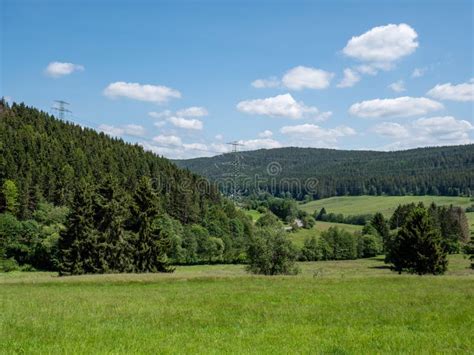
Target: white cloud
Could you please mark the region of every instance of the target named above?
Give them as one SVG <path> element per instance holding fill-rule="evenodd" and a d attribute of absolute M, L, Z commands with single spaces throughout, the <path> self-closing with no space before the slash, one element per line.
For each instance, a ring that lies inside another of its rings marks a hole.
<path fill-rule="evenodd" d="M 469 82 L 456 85 L 449 83 L 436 85 L 435 87 L 428 91 L 427 95 L 437 99 L 444 100 L 459 101 L 461 102 L 474 101 L 474 81 L 472 78 Z"/>
<path fill-rule="evenodd" d="M 282 147 L 281 143 L 275 140 L 268 138 L 264 138 L 262 139 L 240 140 L 239 143 L 244 145 L 241 149 L 246 150 L 269 149 Z"/>
<path fill-rule="evenodd" d="M 401 124 L 390 122 L 384 122 L 374 126 L 371 130 L 371 131 L 379 135 L 390 138 L 403 138 L 408 136 L 409 134 L 408 130 L 403 126 Z"/>
<path fill-rule="evenodd" d="M 412 73 L 411 76 L 413 78 L 415 78 L 422 77 L 425 73 L 427 69 L 425 68 L 415 68 Z"/>
<path fill-rule="evenodd" d="M 153 118 L 163 118 L 171 116 L 172 112 L 169 110 L 163 110 L 165 111 L 157 112 L 149 112 L 148 115 Z"/>
<path fill-rule="evenodd" d="M 466 120 L 458 120 L 451 116 L 438 116 L 440 117 L 420 118 L 413 123 L 413 127 L 419 131 L 417 135 L 432 138 L 433 141 L 448 142 L 454 141 L 457 144 L 469 143 L 469 131 L 473 130 L 474 126 Z"/>
<path fill-rule="evenodd" d="M 347 136 L 351 136 L 356 134 L 356 132 L 352 127 L 342 126 L 330 129 L 326 129 L 314 124 L 301 124 L 303 125 L 285 126 L 279 130 L 283 134 L 291 136 L 296 139 L 297 145 L 301 145 L 302 140 L 311 141 L 309 144 L 313 146 L 335 146 L 337 143 L 339 138 Z"/>
<path fill-rule="evenodd" d="M 108 85 L 108 86 L 104 91 L 104 95 L 110 98 L 125 97 L 131 99 L 148 102 L 160 103 L 164 103 L 174 98 L 181 98 L 181 93 L 177 90 L 164 86 L 150 85 L 146 84 L 144 85 L 137 83 L 115 82 Z"/>
<path fill-rule="evenodd" d="M 236 107 L 240 111 L 247 114 L 263 115 L 273 117 L 285 117 L 293 119 L 299 119 L 305 117 L 311 117 L 317 119 L 321 119 L 319 111 L 316 107 L 307 106 L 302 102 L 295 101 L 291 94 L 287 93 L 287 94 L 278 95 L 273 97 L 262 99 L 247 100 L 239 102 Z M 327 112 L 322 115 L 324 116 L 331 115 Z"/>
<path fill-rule="evenodd" d="M 207 116 L 208 112 L 206 108 L 194 106 L 192 107 L 187 108 L 177 111 L 176 114 L 179 117 L 200 117 Z"/>
<path fill-rule="evenodd" d="M 378 72 L 377 68 L 375 66 L 364 64 L 366 65 L 360 65 L 356 67 L 357 71 L 363 74 L 372 75 L 372 76 L 377 74 Z"/>
<path fill-rule="evenodd" d="M 134 124 L 129 124 L 124 126 L 124 133 L 127 135 L 136 136 L 140 137 L 145 135 L 146 132 L 143 126 Z"/>
<path fill-rule="evenodd" d="M 354 116 L 366 118 L 399 117 L 406 117 L 426 114 L 432 111 L 442 110 L 445 107 L 440 103 L 427 98 L 399 97 L 400 98 L 388 99 L 377 99 L 365 101 L 353 104 L 349 109 L 349 113 Z"/>
<path fill-rule="evenodd" d="M 468 144 L 473 142 L 470 138 L 470 132 L 474 131 L 474 126 L 466 120 L 458 120 L 451 116 L 436 116 L 438 117 L 420 118 L 409 124 L 401 125 L 394 123 L 383 123 L 384 127 L 376 126 L 371 130 L 384 137 L 396 139 L 402 139 L 387 144 L 384 148 L 389 150 L 396 149 L 402 149 L 427 146 L 436 146 L 451 145 Z"/>
<path fill-rule="evenodd" d="M 313 68 L 301 66 L 296 67 L 291 69 L 283 76 L 282 81 L 285 87 L 292 90 L 311 89 L 323 89 L 329 86 L 334 74 L 320 69 Z"/>
<path fill-rule="evenodd" d="M 398 80 L 397 82 L 391 83 L 388 87 L 394 91 L 398 93 L 398 92 L 402 92 L 406 90 L 404 81 L 402 80 Z"/>
<path fill-rule="evenodd" d="M 134 124 L 129 124 L 118 127 L 110 125 L 105 124 L 101 124 L 98 128 L 100 132 L 101 131 L 109 135 L 118 137 L 125 135 L 141 137 L 145 136 L 146 132 L 143 126 Z"/>
<path fill-rule="evenodd" d="M 167 122 L 165 121 L 156 121 L 158 122 L 154 122 L 154 126 L 158 128 L 160 128 L 166 125 Z"/>
<path fill-rule="evenodd" d="M 265 130 L 265 131 L 259 133 L 258 136 L 261 138 L 269 138 L 273 136 L 273 132 L 269 130 Z"/>
<path fill-rule="evenodd" d="M 85 70 L 84 66 L 76 64 L 64 62 L 50 62 L 46 68 L 45 70 L 45 74 L 49 76 L 54 78 L 58 78 L 62 76 L 68 75 L 76 71 L 83 71 Z"/>
<path fill-rule="evenodd" d="M 100 126 L 99 124 L 98 130 L 107 134 L 111 136 L 120 136 L 124 134 L 124 129 L 110 125 L 105 124 L 101 124 Z"/>
<path fill-rule="evenodd" d="M 168 118 L 168 121 L 174 125 L 174 126 L 185 129 L 200 130 L 204 129 L 203 128 L 203 122 L 197 119 L 187 119 L 179 117 L 173 117 L 175 116 Z"/>
<path fill-rule="evenodd" d="M 415 30 L 407 24 L 402 23 L 398 25 L 392 24 L 384 26 L 375 27 L 359 36 L 352 37 L 343 50 L 343 53 L 348 56 L 364 62 L 368 62 L 380 69 L 386 70 L 392 68 L 393 63 L 403 57 L 412 54 L 418 46 L 417 38 L 418 36 Z"/>
<path fill-rule="evenodd" d="M 158 135 L 153 138 L 153 142 L 154 142 L 161 145 L 168 146 L 181 146 L 182 144 L 181 138 L 177 136 L 171 135 Z"/>
<path fill-rule="evenodd" d="M 351 69 L 347 68 L 345 69 L 344 70 L 344 76 L 343 78 L 337 86 L 339 88 L 345 88 L 354 86 L 359 80 L 360 82 L 360 75 L 355 71 Z"/>
<path fill-rule="evenodd" d="M 183 148 L 186 150 L 195 150 L 204 151 L 208 151 L 208 146 L 202 143 L 191 143 L 185 144 L 187 143 L 183 144 Z"/>
<path fill-rule="evenodd" d="M 215 139 L 219 140 L 223 140 L 224 136 L 221 134 L 217 134 L 215 137 Z"/>
<path fill-rule="evenodd" d="M 258 79 L 252 82 L 251 85 L 256 88 L 276 88 L 280 86 L 281 84 L 279 79 L 275 77 L 269 77 L 271 78 L 263 79 Z"/>

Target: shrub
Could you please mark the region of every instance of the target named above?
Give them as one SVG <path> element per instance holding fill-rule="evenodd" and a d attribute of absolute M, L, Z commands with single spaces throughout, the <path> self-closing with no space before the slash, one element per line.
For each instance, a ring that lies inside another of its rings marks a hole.
<path fill-rule="evenodd" d="M 15 271 L 19 270 L 19 266 L 17 262 L 16 262 L 14 258 L 11 258 L 7 259 L 0 259 L 0 272 L 8 272 Z"/>
<path fill-rule="evenodd" d="M 256 226 L 259 227 L 272 227 L 281 226 L 281 222 L 276 215 L 269 211 L 268 211 L 259 218 L 256 222 Z"/>
<path fill-rule="evenodd" d="M 297 253 L 291 241 L 286 236 L 285 232 L 279 228 L 260 228 L 250 242 L 247 254 L 249 261 L 247 270 L 255 274 L 273 275 L 284 274 L 293 275 L 298 273 L 299 271 L 295 264 Z"/>
<path fill-rule="evenodd" d="M 379 255 L 382 251 L 382 243 L 380 237 L 376 235 L 369 234 L 365 234 L 359 236 L 357 240 L 357 253 L 359 258 L 364 258 L 373 257 Z"/>
<path fill-rule="evenodd" d="M 317 238 L 313 236 L 314 237 L 304 239 L 304 244 L 300 252 L 300 257 L 298 258 L 302 261 L 317 261 L 322 259 L 322 252 Z"/>
<path fill-rule="evenodd" d="M 341 229 L 337 227 L 331 227 L 326 231 L 322 232 L 321 237 L 327 244 L 328 249 L 329 253 L 325 257 L 325 259 L 343 260 L 356 259 L 357 257 L 357 245 L 355 236 L 345 230 Z"/>

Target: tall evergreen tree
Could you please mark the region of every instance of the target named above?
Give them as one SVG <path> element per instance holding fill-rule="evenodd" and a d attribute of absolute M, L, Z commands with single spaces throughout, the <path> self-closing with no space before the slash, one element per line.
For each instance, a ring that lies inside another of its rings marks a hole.
<path fill-rule="evenodd" d="M 172 271 L 168 265 L 164 248 L 165 246 L 161 243 L 159 232 L 153 225 L 154 220 L 158 215 L 160 211 L 159 200 L 152 186 L 151 179 L 147 177 L 142 177 L 134 194 L 131 212 L 132 229 L 136 234 L 134 246 L 135 258 L 135 270 L 139 272 L 167 272 Z"/>
<path fill-rule="evenodd" d="M 73 203 L 66 223 L 66 230 L 61 233 L 58 243 L 59 253 L 59 270 L 61 275 L 67 275 L 89 273 L 95 273 L 101 271 L 101 267 L 97 263 L 96 251 L 98 234 L 94 227 L 94 210 L 93 205 L 94 193 L 88 184 L 82 181 L 75 190 Z"/>
<path fill-rule="evenodd" d="M 394 270 L 399 272 L 406 271 L 419 274 L 443 274 L 447 268 L 447 261 L 446 254 L 442 247 L 440 231 L 433 224 L 433 222 L 425 208 L 418 206 L 410 214 L 395 238 L 391 241 L 386 260 L 393 265 Z"/>

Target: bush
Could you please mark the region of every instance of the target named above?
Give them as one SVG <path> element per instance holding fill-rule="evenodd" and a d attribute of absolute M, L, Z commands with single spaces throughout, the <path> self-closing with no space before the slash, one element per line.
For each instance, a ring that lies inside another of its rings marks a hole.
<path fill-rule="evenodd" d="M 284 274 L 293 275 L 298 273 L 299 271 L 295 264 L 297 253 L 291 241 L 286 236 L 285 232 L 278 228 L 260 228 L 252 239 L 249 246 L 247 255 L 249 260 L 247 270 L 255 274 L 273 275 Z"/>
<path fill-rule="evenodd" d="M 11 259 L 0 259 L 0 272 L 8 272 L 15 271 L 19 270 L 19 266 L 17 262 L 16 262 L 14 258 L 9 258 Z"/>
<path fill-rule="evenodd" d="M 337 227 L 331 227 L 326 231 L 322 232 L 321 239 L 327 243 L 326 254 L 324 257 L 327 260 L 333 259 L 334 260 L 348 260 L 357 258 L 357 245 L 355 236 L 345 230 L 341 229 Z"/>
<path fill-rule="evenodd" d="M 406 271 L 411 273 L 424 274 L 443 274 L 447 268 L 447 264 L 446 253 L 443 248 L 439 229 L 435 227 L 427 211 L 424 207 L 418 206 L 408 216 L 406 221 L 395 237 L 388 244 L 388 253 L 386 258 L 386 262 L 391 263 L 394 270 L 399 272 Z"/>
<path fill-rule="evenodd" d="M 379 255 L 382 251 L 382 243 L 380 237 L 376 235 L 369 234 L 365 234 L 359 236 L 357 240 L 357 253 L 359 258 L 366 258 L 373 257 Z"/>
<path fill-rule="evenodd" d="M 258 227 L 279 227 L 283 224 L 281 222 L 276 215 L 269 211 L 264 214 L 257 220 L 255 225 Z"/>
<path fill-rule="evenodd" d="M 322 252 L 317 238 L 313 236 L 314 237 L 304 239 L 304 244 L 300 252 L 299 260 L 304 261 L 317 261 L 322 259 Z"/>

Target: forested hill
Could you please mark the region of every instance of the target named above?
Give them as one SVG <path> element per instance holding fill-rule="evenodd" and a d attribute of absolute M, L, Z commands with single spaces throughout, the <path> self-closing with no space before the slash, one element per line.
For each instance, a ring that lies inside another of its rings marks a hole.
<path fill-rule="evenodd" d="M 446 195 L 469 195 L 474 189 L 474 144 L 458 146 L 421 148 L 409 150 L 388 152 L 374 151 L 354 151 L 293 147 L 241 152 L 236 155 L 230 153 L 209 158 L 202 158 L 174 161 L 177 165 L 221 182 L 220 186 L 230 186 L 221 181 L 228 180 L 237 172 L 238 189 L 244 194 L 254 192 L 257 186 L 276 195 L 289 192 L 295 198 L 302 199 L 307 195 L 313 198 L 321 198 L 340 195 L 386 194 L 391 195 L 417 194 Z M 235 161 L 239 167 L 235 170 Z"/>
<path fill-rule="evenodd" d="M 29 218 L 39 200 L 44 200 L 58 206 L 70 206 L 73 201 L 74 189 L 81 181 L 86 181 L 93 189 L 110 177 L 126 193 L 131 194 L 136 188 L 142 176 L 150 177 L 159 198 L 161 207 L 172 217 L 185 224 L 201 222 L 208 206 L 222 202 L 219 192 L 207 184 L 195 174 L 177 167 L 169 160 L 159 157 L 137 145 L 132 145 L 87 128 L 58 120 L 48 114 L 21 104 L 14 104 L 9 108 L 2 105 L 0 116 L 0 185 L 7 179 L 13 180 L 18 189 L 18 216 L 23 219 Z"/>

